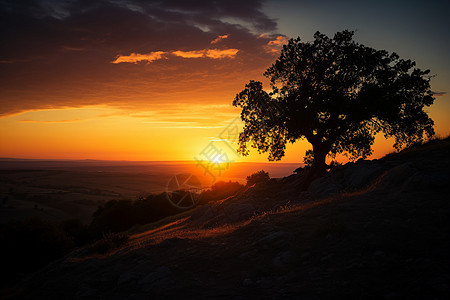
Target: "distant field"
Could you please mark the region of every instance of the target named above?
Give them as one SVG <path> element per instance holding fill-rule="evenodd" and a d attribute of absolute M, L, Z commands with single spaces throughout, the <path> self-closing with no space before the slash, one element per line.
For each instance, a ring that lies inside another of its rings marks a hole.
<path fill-rule="evenodd" d="M 98 205 L 112 199 L 135 199 L 136 197 L 165 191 L 169 181 L 174 175 L 191 173 L 198 177 L 205 188 L 213 182 L 213 177 L 195 162 L 138 162 L 85 160 L 81 161 L 59 160 L 52 161 L 36 160 L 0 159 L 0 222 L 5 222 L 12 219 L 22 219 L 32 217 L 38 217 L 57 221 L 72 218 L 80 219 L 85 223 L 90 222 L 92 214 L 96 209 Z M 282 177 L 290 175 L 301 164 L 281 163 L 234 163 L 227 165 L 223 165 L 220 173 L 216 170 L 210 170 L 217 180 L 230 180 L 244 182 L 247 175 L 262 169 L 268 171 L 272 177 Z"/>

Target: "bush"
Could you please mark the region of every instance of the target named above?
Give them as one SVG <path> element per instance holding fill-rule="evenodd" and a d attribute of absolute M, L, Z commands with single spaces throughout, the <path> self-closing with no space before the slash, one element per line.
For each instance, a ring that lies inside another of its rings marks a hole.
<path fill-rule="evenodd" d="M 125 200 L 112 200 L 100 206 L 94 214 L 94 217 L 88 229 L 92 239 L 102 238 L 103 234 L 110 232 L 115 233 L 121 232 L 127 230 L 136 225 L 141 225 L 153 222 L 181 212 L 184 210 L 178 209 L 170 204 L 164 192 L 160 194 L 150 195 L 145 198 L 140 198 L 135 201 Z"/>
<path fill-rule="evenodd" d="M 129 239 L 129 235 L 124 233 L 110 233 L 103 235 L 103 238 L 95 242 L 88 247 L 89 254 L 90 253 L 92 253 L 105 254 L 126 244 L 127 243 Z"/>
<path fill-rule="evenodd" d="M 247 186 L 250 186 L 254 184 L 262 182 L 266 182 L 270 180 L 270 178 L 269 173 L 262 170 L 260 171 L 256 172 L 247 177 Z"/>
<path fill-rule="evenodd" d="M 299 167 L 293 171 L 293 173 L 298 174 L 302 173 L 305 169 L 306 168 L 301 166 Z"/>
<path fill-rule="evenodd" d="M 203 204 L 213 201 L 221 200 L 234 195 L 241 190 L 244 186 L 237 182 L 227 181 L 229 182 L 219 181 L 210 187 L 210 189 L 203 191 L 200 196 L 200 203 Z"/>

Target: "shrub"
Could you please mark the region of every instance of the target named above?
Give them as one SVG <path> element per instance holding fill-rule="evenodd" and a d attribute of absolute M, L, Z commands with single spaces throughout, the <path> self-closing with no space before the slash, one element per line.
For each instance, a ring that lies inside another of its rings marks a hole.
<path fill-rule="evenodd" d="M 293 171 L 293 173 L 298 174 L 302 173 L 305 169 L 306 168 L 301 166 L 299 167 Z"/>
<path fill-rule="evenodd" d="M 250 186 L 256 183 L 262 182 L 266 182 L 270 180 L 270 178 L 269 173 L 263 170 L 256 172 L 248 176 L 247 177 L 247 186 Z"/>
<path fill-rule="evenodd" d="M 139 198 L 135 201 L 125 200 L 112 200 L 100 206 L 94 214 L 94 217 L 88 229 L 92 239 L 96 239 L 101 238 L 103 234 L 109 232 L 116 233 L 127 230 L 136 225 L 141 225 L 153 222 L 178 213 L 182 212 L 182 210 L 176 208 L 170 204 L 164 192 L 160 194 L 152 194 L 145 198 Z"/>
<path fill-rule="evenodd" d="M 200 196 L 200 204 L 209 203 L 207 202 L 221 200 L 234 195 L 241 190 L 244 186 L 237 182 L 227 181 L 229 182 L 219 181 L 213 185 L 208 189 L 202 192 Z"/>

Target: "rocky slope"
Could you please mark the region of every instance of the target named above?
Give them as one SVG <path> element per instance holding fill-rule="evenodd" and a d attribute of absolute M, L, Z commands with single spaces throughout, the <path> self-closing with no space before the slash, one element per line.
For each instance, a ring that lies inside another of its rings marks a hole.
<path fill-rule="evenodd" d="M 78 249 L 63 259 L 53 263 L 11 289 L 5 297 L 13 299 L 166 299 L 170 298 L 199 299 L 250 299 L 322 299 L 326 298 L 395 299 L 448 299 L 450 292 L 450 243 L 449 164 L 450 140 L 446 139 L 410 149 L 378 160 L 350 163 L 335 169 L 324 177 L 312 183 L 307 192 L 300 192 L 301 174 L 254 186 L 235 196 L 135 230 L 128 244 L 116 251 L 103 256 L 89 256 L 84 249 Z"/>

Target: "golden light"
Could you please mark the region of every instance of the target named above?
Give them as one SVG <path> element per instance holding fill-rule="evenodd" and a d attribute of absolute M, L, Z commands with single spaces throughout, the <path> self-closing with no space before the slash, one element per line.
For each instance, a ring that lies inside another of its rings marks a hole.
<path fill-rule="evenodd" d="M 211 162 L 218 164 L 225 162 L 222 156 L 218 155 L 214 157 Z"/>

